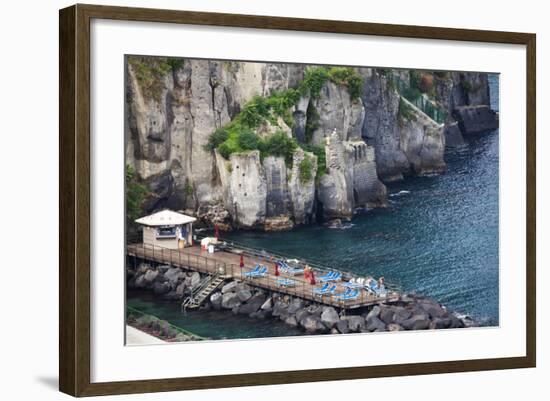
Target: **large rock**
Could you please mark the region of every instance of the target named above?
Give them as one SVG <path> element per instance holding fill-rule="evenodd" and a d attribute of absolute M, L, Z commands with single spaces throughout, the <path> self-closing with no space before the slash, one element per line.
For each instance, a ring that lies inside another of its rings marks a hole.
<path fill-rule="evenodd" d="M 379 316 L 379 319 L 383 321 L 386 325 L 392 323 L 393 321 L 394 313 L 393 309 L 386 307 L 382 309 Z"/>
<path fill-rule="evenodd" d="M 326 328 L 333 328 L 340 320 L 339 316 L 336 310 L 332 307 L 325 307 L 320 317 L 322 322 L 328 327 Z"/>
<path fill-rule="evenodd" d="M 222 298 L 221 307 L 225 309 L 232 309 L 236 307 L 240 306 L 241 303 L 236 293 L 231 292 L 223 294 Z"/>
<path fill-rule="evenodd" d="M 406 309 L 403 307 L 395 307 L 394 309 L 393 322 L 399 324 L 403 323 L 405 321 L 411 317 L 412 313 L 410 310 Z"/>
<path fill-rule="evenodd" d="M 145 278 L 145 274 L 142 274 L 135 279 L 135 287 L 138 288 L 145 288 L 148 284 L 147 280 Z"/>
<path fill-rule="evenodd" d="M 239 284 L 239 282 L 237 281 L 231 281 L 223 286 L 221 290 L 222 294 L 229 293 L 227 292 L 232 292 L 236 291 L 237 287 Z"/>
<path fill-rule="evenodd" d="M 259 295 L 255 295 L 251 298 L 245 304 L 240 306 L 239 309 L 238 313 L 240 314 L 249 315 L 252 313 L 257 312 L 265 301 L 265 296 L 261 294 L 257 294 Z"/>
<path fill-rule="evenodd" d="M 350 331 L 355 332 L 359 332 L 363 329 L 365 328 L 365 320 L 362 316 L 352 315 L 350 316 L 346 316 L 346 320 L 348 321 L 348 326 Z"/>
<path fill-rule="evenodd" d="M 153 290 L 156 295 L 162 295 L 168 293 L 171 289 L 170 284 L 167 282 L 162 282 L 164 283 L 159 282 L 155 282 L 153 285 Z"/>
<path fill-rule="evenodd" d="M 305 309 L 301 309 L 296 312 L 295 315 L 298 322 L 302 322 L 303 319 L 309 315 L 307 308 L 303 308 Z"/>
<path fill-rule="evenodd" d="M 446 125 L 444 129 L 445 139 L 445 143 L 446 147 L 451 148 L 460 147 L 466 145 L 460 129 L 457 122 L 453 122 Z"/>
<path fill-rule="evenodd" d="M 140 274 L 145 274 L 147 271 L 152 269 L 152 268 L 149 264 L 145 263 L 140 263 L 139 267 L 137 269 L 137 273 Z"/>
<path fill-rule="evenodd" d="M 459 128 L 463 134 L 475 134 L 496 129 L 499 125 L 498 114 L 487 105 L 481 105 L 479 106 L 463 106 L 455 108 L 453 112 L 453 117 L 457 120 Z"/>
<path fill-rule="evenodd" d="M 276 317 L 280 317 L 282 315 L 288 315 L 288 304 L 285 303 L 279 300 L 276 300 L 274 304 L 272 314 L 272 316 Z"/>
<path fill-rule="evenodd" d="M 375 305 L 368 313 L 366 316 L 366 320 L 367 319 L 374 317 L 378 317 L 380 315 L 381 309 L 379 305 Z"/>
<path fill-rule="evenodd" d="M 366 320 L 366 329 L 372 332 L 375 331 L 381 331 L 385 330 L 386 326 L 384 322 L 377 317 L 376 316 L 372 316 Z"/>
<path fill-rule="evenodd" d="M 221 306 L 223 298 L 223 294 L 220 292 L 216 292 L 210 296 L 210 302 L 213 308 L 217 310 L 221 309 Z"/>
<path fill-rule="evenodd" d="M 164 274 L 171 269 L 171 266 L 169 265 L 159 265 L 158 267 L 157 265 L 157 270 L 162 274 Z M 177 270 L 179 270 L 178 268 Z"/>
<path fill-rule="evenodd" d="M 434 318 L 430 323 L 429 329 L 444 329 L 449 328 L 452 324 L 452 320 L 449 316 L 444 318 Z"/>
<path fill-rule="evenodd" d="M 295 314 L 296 312 L 304 307 L 304 301 L 299 298 L 294 298 L 289 305 L 288 309 L 288 313 L 291 314 Z"/>
<path fill-rule="evenodd" d="M 192 272 L 190 276 L 186 278 L 186 284 L 192 291 L 196 289 L 200 285 L 201 279 L 201 275 L 197 272 Z"/>
<path fill-rule="evenodd" d="M 448 315 L 448 313 L 440 304 L 433 300 L 426 299 L 419 302 L 419 306 L 427 313 L 429 314 L 432 319 L 435 318 L 440 318 Z"/>
<path fill-rule="evenodd" d="M 295 316 L 294 315 L 290 315 L 283 321 L 287 324 L 293 327 L 297 327 L 299 324 Z"/>
<path fill-rule="evenodd" d="M 178 268 L 170 268 L 164 272 L 164 277 L 169 281 L 172 283 L 176 283 L 186 275 Z"/>
<path fill-rule="evenodd" d="M 463 328 L 465 327 L 464 322 L 457 317 L 453 314 L 450 314 L 451 323 L 450 328 Z"/>
<path fill-rule="evenodd" d="M 314 315 L 309 315 L 303 319 L 300 323 L 305 330 L 309 333 L 314 333 L 324 331 L 327 329 L 321 321 L 320 318 Z"/>
<path fill-rule="evenodd" d="M 348 321 L 346 320 L 339 320 L 336 324 L 336 328 L 340 334 L 345 334 L 349 333 L 349 328 Z"/>
<path fill-rule="evenodd" d="M 242 289 L 237 292 L 236 293 L 238 297 L 241 302 L 245 302 L 249 300 L 252 296 L 252 292 L 250 290 L 246 289 Z"/>
<path fill-rule="evenodd" d="M 182 298 L 184 294 L 186 289 L 186 285 L 185 282 L 181 282 L 176 288 L 176 293 L 178 297 L 179 298 L 181 299 Z"/>
<path fill-rule="evenodd" d="M 387 327 L 386 327 L 388 331 L 403 331 L 403 327 L 396 323 L 392 323 L 388 324 Z"/>
<path fill-rule="evenodd" d="M 428 329 L 430 325 L 430 321 L 427 315 L 413 315 L 412 317 L 402 322 L 401 325 L 404 329 L 409 330 L 423 330 Z"/>
<path fill-rule="evenodd" d="M 145 273 L 144 278 L 144 279 L 147 284 L 151 284 L 156 280 L 159 275 L 159 272 L 156 270 L 149 270 Z"/>

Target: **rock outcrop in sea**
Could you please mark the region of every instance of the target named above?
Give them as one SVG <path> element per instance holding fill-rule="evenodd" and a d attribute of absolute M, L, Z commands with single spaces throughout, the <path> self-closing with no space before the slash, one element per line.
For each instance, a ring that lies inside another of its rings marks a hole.
<path fill-rule="evenodd" d="M 347 74 L 311 83 L 308 90 L 299 92 L 292 105 L 285 104 L 277 117 L 273 115 L 253 128 L 253 134 L 262 140 L 281 133 L 298 144 L 292 155 L 275 155 L 256 150 L 220 153 L 219 149 L 207 149 L 212 134 L 236 120 L 252 99 L 265 99 L 303 86 L 309 67 L 302 65 L 136 57 L 128 59 L 126 97 L 127 111 L 126 136 L 126 163 L 133 168 L 139 181 L 148 189 L 148 195 L 142 205 L 145 213 L 162 208 L 187 211 L 207 224 L 217 223 L 221 228 L 255 228 L 269 230 L 284 230 L 320 219 L 350 219 L 357 207 L 383 207 L 387 205 L 386 182 L 402 179 L 407 176 L 440 173 L 445 170 L 444 151 L 446 145 L 461 144 L 464 135 L 485 131 L 498 125 L 498 115 L 489 108 L 487 73 L 431 73 L 430 97 L 445 113 L 445 123 L 438 123 L 404 97 L 395 83 L 397 78 L 410 87 L 414 85 L 406 70 L 385 70 L 373 68 L 339 69 Z"/>

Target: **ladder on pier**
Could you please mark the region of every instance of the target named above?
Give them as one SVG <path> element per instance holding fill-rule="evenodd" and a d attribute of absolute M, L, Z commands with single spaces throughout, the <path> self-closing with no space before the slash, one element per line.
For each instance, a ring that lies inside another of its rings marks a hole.
<path fill-rule="evenodd" d="M 218 289 L 225 280 L 225 277 L 218 274 L 214 274 L 207 277 L 195 291 L 193 291 L 191 295 L 184 300 L 181 306 L 184 312 L 188 309 L 194 309 L 199 307 L 212 293 Z"/>

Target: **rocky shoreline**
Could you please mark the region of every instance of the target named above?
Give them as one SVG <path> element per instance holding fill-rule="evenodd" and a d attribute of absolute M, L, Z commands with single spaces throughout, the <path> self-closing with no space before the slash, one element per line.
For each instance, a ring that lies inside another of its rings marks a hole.
<path fill-rule="evenodd" d="M 372 307 L 349 311 L 340 311 L 335 308 L 284 294 L 264 291 L 237 280 L 227 282 L 207 299 L 197 312 L 211 309 L 230 312 L 236 315 L 243 315 L 258 319 L 278 319 L 292 327 L 299 328 L 308 334 L 337 334 L 416 330 L 461 328 L 475 326 L 475 322 L 470 317 L 460 317 L 433 299 L 415 294 L 403 294 L 398 302 L 381 303 Z M 175 301 L 181 301 L 201 284 L 202 276 L 197 272 L 185 272 L 181 269 L 163 265 L 156 267 L 143 263 L 134 268 L 127 269 L 127 286 L 131 289 L 151 290 L 158 296 Z M 161 323 L 151 323 L 159 328 L 163 327 Z"/>
<path fill-rule="evenodd" d="M 189 333 L 185 333 L 166 321 L 150 315 L 144 315 L 138 316 L 130 311 L 126 318 L 126 324 L 152 336 L 167 342 L 201 341 L 206 339 L 205 338 Z"/>

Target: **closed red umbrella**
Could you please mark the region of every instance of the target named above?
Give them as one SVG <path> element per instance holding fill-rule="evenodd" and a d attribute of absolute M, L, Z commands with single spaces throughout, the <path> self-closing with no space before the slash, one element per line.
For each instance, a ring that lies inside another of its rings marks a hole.
<path fill-rule="evenodd" d="M 280 275 L 279 268 L 279 264 L 277 263 L 275 263 L 275 273 L 274 271 L 275 276 L 279 276 Z"/>
<path fill-rule="evenodd" d="M 240 256 L 240 267 L 243 268 L 244 266 L 244 258 L 242 253 Z"/>
<path fill-rule="evenodd" d="M 218 239 L 219 239 L 219 227 L 216 223 L 214 228 L 215 230 L 215 238 Z"/>

